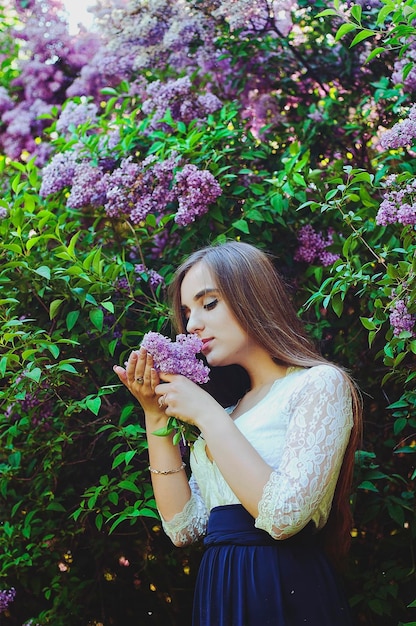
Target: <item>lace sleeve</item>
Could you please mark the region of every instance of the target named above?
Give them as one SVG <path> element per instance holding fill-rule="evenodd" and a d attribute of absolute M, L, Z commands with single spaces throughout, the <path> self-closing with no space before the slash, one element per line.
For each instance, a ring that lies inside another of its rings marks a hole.
<path fill-rule="evenodd" d="M 326 365 L 308 369 L 306 383 L 294 394 L 291 404 L 291 416 L 281 462 L 277 471 L 273 471 L 265 486 L 258 507 L 256 526 L 266 531 L 275 539 L 285 539 L 300 531 L 317 513 L 320 508 L 324 524 L 328 515 L 343 458 L 349 439 L 352 426 L 352 406 L 350 389 L 344 375 L 334 367 Z"/>
<path fill-rule="evenodd" d="M 181 547 L 196 542 L 199 538 L 205 534 L 208 517 L 208 513 L 197 483 L 195 479 L 191 476 L 189 483 L 191 490 L 191 497 L 186 504 L 183 510 L 175 515 L 171 520 L 165 521 L 161 515 L 163 529 L 170 539 L 176 546 Z"/>

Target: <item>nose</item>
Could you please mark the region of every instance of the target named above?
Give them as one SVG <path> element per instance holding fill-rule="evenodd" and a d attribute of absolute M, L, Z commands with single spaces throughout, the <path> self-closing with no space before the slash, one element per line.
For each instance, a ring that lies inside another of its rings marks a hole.
<path fill-rule="evenodd" d="M 203 322 L 200 315 L 195 311 L 191 311 L 188 318 L 187 322 L 186 327 L 187 332 L 191 334 L 193 333 L 197 333 L 202 330 L 203 326 Z"/>

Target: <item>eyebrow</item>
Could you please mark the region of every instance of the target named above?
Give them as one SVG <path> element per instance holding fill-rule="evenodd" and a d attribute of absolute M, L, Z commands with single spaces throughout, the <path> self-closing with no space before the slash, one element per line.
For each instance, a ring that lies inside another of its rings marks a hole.
<path fill-rule="evenodd" d="M 193 298 L 194 301 L 196 302 L 201 298 L 207 295 L 214 294 L 218 294 L 220 289 L 208 287 L 201 290 L 201 291 L 197 292 Z M 183 311 L 188 309 L 189 308 L 185 305 L 181 305 L 181 308 Z"/>
<path fill-rule="evenodd" d="M 197 292 L 193 298 L 195 302 L 196 301 L 200 299 L 202 297 L 206 295 L 214 293 L 218 293 L 220 291 L 216 288 L 212 288 L 209 287 Z"/>

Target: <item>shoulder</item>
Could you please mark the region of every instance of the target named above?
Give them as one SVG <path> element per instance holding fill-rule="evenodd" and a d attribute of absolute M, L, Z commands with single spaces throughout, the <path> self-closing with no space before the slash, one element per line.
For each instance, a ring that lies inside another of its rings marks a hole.
<path fill-rule="evenodd" d="M 306 377 L 311 378 L 322 378 L 337 379 L 341 381 L 345 379 L 346 381 L 347 376 L 342 369 L 330 363 L 322 363 L 302 370 Z"/>
<path fill-rule="evenodd" d="M 325 390 L 331 392 L 341 391 L 345 393 L 349 393 L 350 389 L 349 377 L 342 369 L 329 363 L 324 363 L 301 370 L 300 376 L 298 377 L 299 385 L 309 389 L 313 388 L 317 391 Z"/>

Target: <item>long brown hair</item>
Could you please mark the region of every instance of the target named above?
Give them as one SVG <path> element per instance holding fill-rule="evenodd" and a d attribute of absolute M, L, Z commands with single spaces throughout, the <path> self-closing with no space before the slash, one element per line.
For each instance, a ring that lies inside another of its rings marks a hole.
<path fill-rule="evenodd" d="M 170 287 L 170 295 L 174 324 L 178 332 L 186 332 L 186 322 L 183 318 L 180 293 L 182 281 L 189 270 L 196 264 L 202 262 L 208 267 L 216 281 L 218 289 L 239 323 L 249 336 L 268 351 L 275 362 L 289 366 L 311 367 L 328 362 L 318 351 L 307 335 L 290 298 L 286 286 L 275 268 L 270 256 L 252 245 L 240 242 L 231 241 L 226 243 L 205 247 L 193 253 L 177 270 Z M 354 423 L 334 495 L 330 517 L 322 534 L 327 552 L 335 560 L 347 553 L 351 537 L 352 518 L 349 500 L 352 485 L 355 451 L 358 447 L 361 435 L 361 402 L 358 390 L 351 377 L 336 365 L 348 382 L 351 392 Z M 236 380 L 244 378 L 244 371 L 237 372 L 232 366 L 222 373 L 222 383 L 227 379 L 229 389 Z"/>

